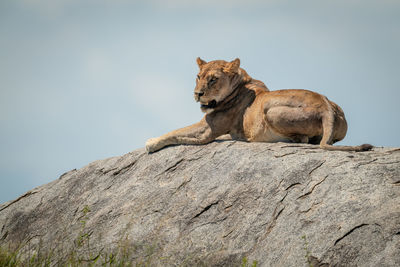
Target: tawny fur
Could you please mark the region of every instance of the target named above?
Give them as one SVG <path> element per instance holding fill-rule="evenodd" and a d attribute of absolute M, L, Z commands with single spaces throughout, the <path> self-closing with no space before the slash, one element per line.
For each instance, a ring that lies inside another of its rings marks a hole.
<path fill-rule="evenodd" d="M 201 110 L 206 114 L 201 121 L 193 125 L 173 131 L 157 138 L 149 139 L 146 143 L 146 151 L 151 152 L 159 150 L 166 146 L 181 144 L 205 144 L 211 142 L 221 135 L 230 134 L 233 139 L 254 142 L 294 142 L 319 144 L 321 148 L 329 150 L 356 151 L 363 151 L 372 149 L 372 145 L 350 146 L 333 146 L 332 144 L 343 139 L 347 131 L 347 123 L 343 111 L 339 106 L 322 95 L 312 91 L 295 89 L 271 91 L 261 82 L 250 77 L 244 69 L 240 68 L 240 60 L 236 59 L 231 62 L 220 60 L 212 61 L 208 63 L 201 59 L 197 58 L 200 71 L 197 77 L 194 93 L 195 100 L 201 103 Z"/>

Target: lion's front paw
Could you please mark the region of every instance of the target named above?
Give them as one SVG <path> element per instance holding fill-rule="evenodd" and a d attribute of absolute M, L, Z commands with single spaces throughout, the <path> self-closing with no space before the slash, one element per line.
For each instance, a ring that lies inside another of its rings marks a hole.
<path fill-rule="evenodd" d="M 155 151 L 159 150 L 159 143 L 158 138 L 151 138 L 146 141 L 145 148 L 148 153 L 151 153 Z"/>

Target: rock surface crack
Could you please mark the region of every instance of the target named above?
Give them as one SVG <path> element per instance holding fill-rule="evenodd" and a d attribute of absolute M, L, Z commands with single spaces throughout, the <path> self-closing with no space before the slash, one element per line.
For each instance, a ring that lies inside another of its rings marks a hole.
<path fill-rule="evenodd" d="M 324 161 L 323 161 L 311 170 L 308 174 L 310 175 L 316 170 L 322 166 L 326 161 L 325 159 Z"/>
<path fill-rule="evenodd" d="M 280 158 L 290 155 L 296 154 L 298 152 L 289 152 L 284 154 L 278 155 L 274 155 L 275 158 Z"/>
<path fill-rule="evenodd" d="M 368 224 L 361 224 L 353 228 L 341 237 L 334 242 L 334 246 L 339 242 L 345 238 L 345 237 L 349 235 L 357 229 L 358 229 L 365 226 L 370 225 Z"/>
<path fill-rule="evenodd" d="M 125 172 L 131 168 L 132 166 L 136 164 L 137 160 L 137 159 L 132 162 L 126 165 L 112 173 L 114 176 Z"/>
<path fill-rule="evenodd" d="M 313 192 L 315 188 L 323 182 L 325 181 L 328 176 L 327 174 L 323 179 L 315 184 L 311 189 L 311 190 L 302 195 L 297 198 L 297 199 L 301 199 L 309 195 Z"/>
<path fill-rule="evenodd" d="M 5 207 L 0 208 L 0 211 L 2 211 L 10 206 L 15 203 L 19 201 L 24 198 L 28 197 L 37 193 L 39 192 L 37 191 L 30 191 L 26 193 L 15 200 L 4 206 Z"/>
<path fill-rule="evenodd" d="M 165 172 L 174 171 L 178 165 L 184 161 L 183 157 L 182 159 L 179 160 L 173 164 L 173 165 L 169 167 L 165 170 L 163 171 Z"/>
<path fill-rule="evenodd" d="M 196 218 L 197 218 L 202 214 L 206 212 L 208 210 L 213 206 L 218 204 L 219 203 L 219 199 L 218 201 L 212 203 L 203 208 L 202 209 L 202 210 L 193 217 L 192 217 L 191 221 L 195 219 Z"/>
<path fill-rule="evenodd" d="M 299 185 L 301 185 L 301 183 L 297 183 L 299 182 L 295 183 L 294 183 L 288 186 L 285 190 L 287 191 L 293 187 Z"/>
<path fill-rule="evenodd" d="M 354 167 L 357 168 L 364 165 L 367 165 L 374 162 L 378 160 L 379 159 L 374 159 L 369 161 L 363 162 L 361 162 Z"/>

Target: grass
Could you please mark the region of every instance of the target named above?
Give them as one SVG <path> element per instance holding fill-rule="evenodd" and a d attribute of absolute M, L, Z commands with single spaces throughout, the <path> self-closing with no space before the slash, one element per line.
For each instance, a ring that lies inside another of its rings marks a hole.
<path fill-rule="evenodd" d="M 73 251 L 64 259 L 59 259 L 56 254 L 52 253 L 45 254 L 35 253 L 29 257 L 25 257 L 21 254 L 20 254 L 18 249 L 14 250 L 3 248 L 5 247 L 0 247 L 0 267 L 18 267 L 23 266 L 36 267 L 59 266 L 73 267 L 84 266 L 96 266 L 119 267 L 147 267 L 154 266 L 152 260 L 151 256 L 140 259 L 132 259 L 132 255 L 127 247 L 124 248 L 115 253 L 99 253 L 92 258 L 90 257 L 93 255 L 86 255 L 87 257 L 79 255 Z M 249 263 L 246 257 L 244 257 L 241 264 L 233 265 L 231 266 L 250 267 L 257 267 L 257 261 Z M 186 266 L 184 265 L 168 261 L 163 263 L 167 266 L 171 265 L 176 266 Z M 196 266 L 211 266 L 205 261 L 197 261 L 198 265 Z"/>
<path fill-rule="evenodd" d="M 0 247 L 0 266 L 18 266 L 19 262 L 19 258 L 18 253 L 17 251 L 12 252 L 9 250 Z"/>
<path fill-rule="evenodd" d="M 56 248 L 47 250 L 41 241 L 40 243 L 32 246 L 29 242 L 24 242 L 16 246 L 0 247 L 0 267 L 29 266 L 29 267 L 66 266 L 70 267 L 81 266 L 113 266 L 124 267 L 137 266 L 144 267 L 151 266 L 152 255 L 154 252 L 154 247 L 149 246 L 133 245 L 126 239 L 122 239 L 118 244 L 117 248 L 112 251 L 96 251 L 92 246 L 90 240 L 92 233 L 87 230 L 86 225 L 89 218 L 90 208 L 86 205 L 81 211 L 80 222 L 80 228 L 77 235 L 71 244 L 61 243 Z M 140 252 L 144 250 L 146 256 L 142 257 L 135 256 Z"/>
<path fill-rule="evenodd" d="M 46 253 L 36 252 L 29 256 L 22 253 L 20 249 L 15 249 L 3 247 L 0 247 L 0 266 L 3 267 L 26 266 L 32 267 L 61 266 L 66 266 L 70 267 L 79 266 L 109 266 L 128 267 L 132 266 L 143 267 L 152 266 L 152 254 L 141 258 L 131 258 L 136 254 L 132 252 L 132 247 L 120 247 L 116 252 L 103 252 L 101 251 L 97 253 L 79 253 L 73 249 L 67 253 L 62 253 L 61 258 L 60 255 L 52 252 Z"/>
<path fill-rule="evenodd" d="M 307 261 L 308 267 L 313 267 L 311 260 L 311 252 L 309 248 L 309 243 L 308 243 L 306 235 L 304 235 L 300 238 L 302 238 L 304 243 L 303 244 L 303 248 L 305 252 L 305 256 L 303 257 L 305 257 Z"/>
<path fill-rule="evenodd" d="M 92 232 L 88 231 L 86 225 L 90 215 L 90 208 L 86 205 L 81 211 L 81 215 L 79 219 L 80 227 L 77 235 L 69 244 L 65 241 L 58 244 L 56 248 L 50 249 L 41 242 L 35 245 L 31 245 L 30 241 L 22 243 L 17 246 L 0 246 L 0 267 L 26 266 L 31 267 L 64 266 L 68 267 L 83 266 L 134 267 L 149 267 L 161 262 L 164 266 L 193 266 L 192 264 L 188 264 L 184 261 L 180 263 L 175 262 L 176 260 L 169 258 L 156 258 L 155 254 L 160 249 L 156 244 L 134 243 L 126 237 L 122 238 L 114 250 L 105 251 L 104 249 L 94 249 L 91 239 Z M 241 263 L 233 264 L 231 266 L 250 267 L 257 267 L 257 261 L 254 261 L 250 264 L 245 256 Z M 205 259 L 200 259 L 193 255 L 196 259 L 195 266 L 210 266 Z"/>
<path fill-rule="evenodd" d="M 257 267 L 258 262 L 254 260 L 250 266 L 248 260 L 245 256 L 242 260 L 242 262 L 241 267 Z"/>

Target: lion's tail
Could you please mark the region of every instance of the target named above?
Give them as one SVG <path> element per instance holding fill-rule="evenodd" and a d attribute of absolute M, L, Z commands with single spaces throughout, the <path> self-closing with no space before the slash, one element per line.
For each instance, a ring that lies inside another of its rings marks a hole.
<path fill-rule="evenodd" d="M 369 144 L 365 144 L 358 146 L 333 146 L 333 140 L 335 117 L 333 108 L 329 101 L 326 97 L 323 97 L 327 107 L 327 112 L 323 115 L 322 120 L 323 134 L 322 139 L 320 143 L 320 148 L 327 150 L 344 151 L 357 151 L 355 152 L 367 151 L 372 150 L 373 146 Z"/>

